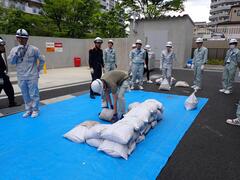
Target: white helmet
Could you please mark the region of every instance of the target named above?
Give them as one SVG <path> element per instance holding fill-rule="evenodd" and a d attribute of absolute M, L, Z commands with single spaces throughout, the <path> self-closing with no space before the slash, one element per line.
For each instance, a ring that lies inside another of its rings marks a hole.
<path fill-rule="evenodd" d="M 151 47 L 148 43 L 145 47 L 145 49 L 149 50 Z"/>
<path fill-rule="evenodd" d="M 203 43 L 203 39 L 201 38 L 197 38 L 195 42 L 198 43 Z"/>
<path fill-rule="evenodd" d="M 6 44 L 4 40 L 0 37 L 0 45 L 4 46 Z"/>
<path fill-rule="evenodd" d="M 172 42 L 170 41 L 166 43 L 166 47 L 172 47 Z"/>
<path fill-rule="evenodd" d="M 103 91 L 103 82 L 99 79 L 97 79 L 93 81 L 91 85 L 91 87 L 92 91 L 101 95 Z"/>
<path fill-rule="evenodd" d="M 136 48 L 136 44 L 134 44 L 136 43 L 132 44 L 132 48 Z"/>
<path fill-rule="evenodd" d="M 139 38 L 138 41 L 137 39 L 135 44 L 142 44 L 142 42 Z"/>
<path fill-rule="evenodd" d="M 237 39 L 230 39 L 229 44 L 231 44 L 238 43 Z"/>
<path fill-rule="evenodd" d="M 24 29 L 18 29 L 16 33 L 16 37 L 24 38 L 28 38 L 29 37 L 28 32 Z"/>
<path fill-rule="evenodd" d="M 108 42 L 108 43 L 112 43 L 113 44 L 114 43 L 113 40 L 110 39 Z"/>
<path fill-rule="evenodd" d="M 94 43 L 103 43 L 103 42 L 102 38 L 98 37 L 96 39 L 95 37 Z"/>

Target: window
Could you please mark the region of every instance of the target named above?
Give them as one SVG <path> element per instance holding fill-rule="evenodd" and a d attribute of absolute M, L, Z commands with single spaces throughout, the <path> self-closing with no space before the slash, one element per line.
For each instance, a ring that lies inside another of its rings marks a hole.
<path fill-rule="evenodd" d="M 240 10 L 237 10 L 237 16 L 240 16 Z"/>

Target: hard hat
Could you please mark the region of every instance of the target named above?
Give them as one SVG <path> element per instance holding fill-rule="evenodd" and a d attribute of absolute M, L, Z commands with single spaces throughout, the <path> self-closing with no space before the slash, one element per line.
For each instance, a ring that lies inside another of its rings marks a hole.
<path fill-rule="evenodd" d="M 0 37 L 0 45 L 4 46 L 6 44 L 4 40 Z"/>
<path fill-rule="evenodd" d="M 113 45 L 113 40 L 110 39 L 108 42 L 108 43 L 112 43 Z"/>
<path fill-rule="evenodd" d="M 135 44 L 142 44 L 142 42 L 139 38 L 138 41 L 137 39 Z"/>
<path fill-rule="evenodd" d="M 197 38 L 195 42 L 198 43 L 203 43 L 203 39 L 201 38 Z"/>
<path fill-rule="evenodd" d="M 170 41 L 166 43 L 166 47 L 172 47 L 172 42 Z"/>
<path fill-rule="evenodd" d="M 95 37 L 94 43 L 103 43 L 103 42 L 102 38 L 98 37 L 96 39 Z"/>
<path fill-rule="evenodd" d="M 132 43 L 132 48 L 135 48 L 136 46 L 135 42 L 133 45 Z"/>
<path fill-rule="evenodd" d="M 100 94 L 102 94 L 103 90 L 103 82 L 99 79 L 97 79 L 93 81 L 91 85 L 91 88 L 93 92 Z"/>
<path fill-rule="evenodd" d="M 16 33 L 16 37 L 24 38 L 28 38 L 29 37 L 28 32 L 24 29 L 18 29 Z"/>
<path fill-rule="evenodd" d="M 237 39 L 230 39 L 229 44 L 233 44 L 238 43 Z"/>
<path fill-rule="evenodd" d="M 151 46 L 147 44 L 145 47 L 145 49 L 149 50 L 151 47 Z"/>

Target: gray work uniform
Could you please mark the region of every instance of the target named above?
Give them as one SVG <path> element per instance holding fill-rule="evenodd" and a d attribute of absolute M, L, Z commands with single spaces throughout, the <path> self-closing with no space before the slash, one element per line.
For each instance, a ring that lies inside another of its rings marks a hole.
<path fill-rule="evenodd" d="M 161 55 L 162 67 L 162 74 L 164 79 L 166 78 L 168 81 L 170 85 L 171 83 L 172 70 L 173 66 L 173 61 L 176 61 L 176 57 L 174 52 L 171 50 L 169 53 L 167 50 L 163 50 Z"/>
<path fill-rule="evenodd" d="M 232 91 L 232 84 L 234 80 L 238 65 L 240 62 L 240 50 L 237 48 L 233 48 L 235 49 L 229 49 L 227 52 L 224 62 L 225 66 L 224 67 L 222 78 L 222 83 L 223 89 Z"/>
<path fill-rule="evenodd" d="M 194 80 L 193 84 L 201 88 L 202 84 L 202 78 L 203 70 L 201 70 L 201 66 L 207 63 L 208 55 L 208 49 L 204 47 L 199 48 L 195 49 L 194 54 L 193 60 L 194 70 Z"/>
<path fill-rule="evenodd" d="M 131 66 L 132 74 L 132 84 L 133 86 L 135 82 L 136 83 L 137 78 L 139 78 L 139 85 L 143 85 L 143 80 L 144 66 L 146 55 L 146 53 L 144 49 L 138 49 L 136 48 L 131 51 L 129 56 L 132 61 L 132 68 Z"/>
<path fill-rule="evenodd" d="M 116 57 L 116 53 L 115 49 L 111 48 L 106 48 L 104 51 L 103 55 L 105 67 L 106 72 L 108 72 L 116 69 L 116 63 L 117 65 Z"/>

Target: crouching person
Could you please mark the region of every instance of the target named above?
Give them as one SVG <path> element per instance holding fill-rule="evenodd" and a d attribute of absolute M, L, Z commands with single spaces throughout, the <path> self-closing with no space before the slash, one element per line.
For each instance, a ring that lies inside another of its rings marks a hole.
<path fill-rule="evenodd" d="M 19 45 L 13 48 L 12 49 L 8 57 L 11 63 L 16 65 L 18 82 L 19 87 L 20 87 L 23 98 L 25 105 L 26 112 L 23 115 L 24 118 L 30 116 L 33 118 L 37 117 L 39 114 L 39 103 L 40 101 L 38 85 L 39 73 L 42 68 L 43 68 L 44 62 L 44 61 L 40 53 L 39 49 L 27 43 L 28 41 L 29 36 L 26 30 L 22 29 L 18 29 L 16 33 L 16 37 L 19 44 Z"/>
<path fill-rule="evenodd" d="M 94 92 L 102 95 L 102 102 L 106 102 L 106 107 L 110 107 L 109 106 L 113 109 L 114 109 L 114 115 L 111 122 L 115 122 L 122 118 L 125 113 L 126 107 L 125 97 L 124 96 L 126 91 L 128 90 L 129 86 L 128 74 L 126 72 L 118 70 L 114 70 L 104 74 L 101 79 L 98 79 L 92 82 L 91 87 Z M 112 102 L 110 94 L 112 93 L 113 103 Z"/>

